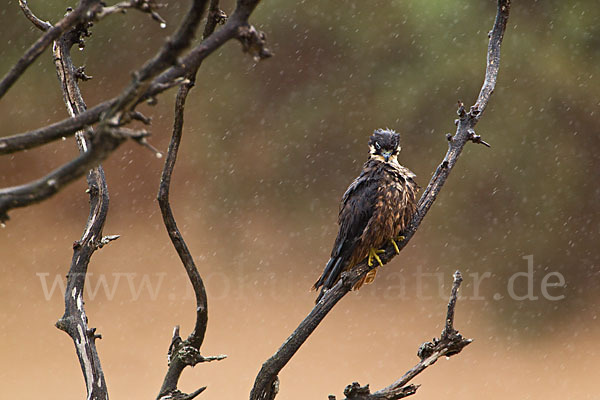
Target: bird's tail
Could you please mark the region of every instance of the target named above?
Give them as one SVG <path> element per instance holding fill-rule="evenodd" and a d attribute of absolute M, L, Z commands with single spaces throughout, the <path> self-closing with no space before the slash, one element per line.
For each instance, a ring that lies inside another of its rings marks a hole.
<path fill-rule="evenodd" d="M 318 303 L 326 291 L 332 287 L 337 281 L 342 271 L 342 257 L 331 257 L 325 267 L 323 273 L 320 278 L 316 281 L 311 290 L 317 290 L 322 287 L 321 291 L 317 297 L 315 303 Z"/>

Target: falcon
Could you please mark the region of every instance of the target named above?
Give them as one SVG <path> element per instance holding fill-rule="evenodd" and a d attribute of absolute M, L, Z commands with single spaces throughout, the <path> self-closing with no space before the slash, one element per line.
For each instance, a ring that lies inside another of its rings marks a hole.
<path fill-rule="evenodd" d="M 321 276 L 313 286 L 314 290 L 322 289 L 316 300 L 317 303 L 328 289 L 335 285 L 343 272 L 350 269 L 362 260 L 368 257 L 368 265 L 372 266 L 375 261 L 379 264 L 354 285 L 353 290 L 359 289 L 363 285 L 374 281 L 378 266 L 384 266 L 378 255 L 386 251 L 380 248 L 391 242 L 398 254 L 399 250 L 396 241 L 404 240 L 402 233 L 408 226 L 416 210 L 416 194 L 419 188 L 414 179 L 416 175 L 398 162 L 398 155 L 401 149 L 399 141 L 400 137 L 398 133 L 387 129 L 377 129 L 368 141 L 370 155 L 361 172 L 348 188 L 342 198 L 338 219 L 339 231 L 332 250 L 330 258 Z"/>

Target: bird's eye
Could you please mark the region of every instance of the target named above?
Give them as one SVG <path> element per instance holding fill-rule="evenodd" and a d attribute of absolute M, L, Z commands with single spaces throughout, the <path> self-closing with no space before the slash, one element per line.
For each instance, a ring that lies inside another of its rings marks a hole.
<path fill-rule="evenodd" d="M 377 150 L 380 150 L 381 148 L 380 144 L 377 142 L 375 142 L 375 146 Z"/>

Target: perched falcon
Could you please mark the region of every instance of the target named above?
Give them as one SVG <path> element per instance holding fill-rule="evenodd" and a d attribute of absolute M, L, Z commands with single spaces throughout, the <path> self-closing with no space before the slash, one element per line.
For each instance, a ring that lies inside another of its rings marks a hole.
<path fill-rule="evenodd" d="M 391 130 L 377 129 L 369 140 L 370 157 L 364 165 L 361 173 L 348 188 L 343 196 L 338 217 L 339 231 L 329 260 L 322 275 L 314 285 L 313 289 L 323 288 L 317 299 L 317 303 L 325 292 L 336 284 L 342 272 L 351 268 L 367 256 L 370 267 L 374 260 L 383 265 L 378 255 L 385 251 L 380 249 L 388 242 L 392 242 L 397 252 L 400 252 L 395 240 L 404 240 L 401 234 L 408 226 L 416 210 L 416 194 L 419 188 L 414 179 L 416 175 L 398 163 L 398 155 L 400 151 L 399 134 Z M 378 268 L 374 268 L 354 286 L 355 290 L 374 280 Z"/>

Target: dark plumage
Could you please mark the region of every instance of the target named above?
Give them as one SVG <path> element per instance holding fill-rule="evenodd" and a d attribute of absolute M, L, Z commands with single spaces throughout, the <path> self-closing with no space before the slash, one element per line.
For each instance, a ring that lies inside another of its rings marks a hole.
<path fill-rule="evenodd" d="M 342 272 L 349 269 L 369 255 L 371 249 L 378 250 L 388 242 L 397 238 L 406 229 L 416 210 L 416 194 L 419 186 L 414 182 L 415 174 L 398 163 L 397 157 L 400 150 L 399 136 L 395 131 L 378 129 L 369 139 L 370 158 L 364 165 L 361 173 L 348 188 L 343 196 L 338 219 L 339 231 L 331 253 L 331 257 L 318 281 L 314 284 L 313 289 L 323 288 L 317 299 L 317 303 L 326 291 L 334 286 Z M 371 283 L 375 276 L 376 268 L 355 285 L 354 289 L 358 289 L 364 283 Z"/>

